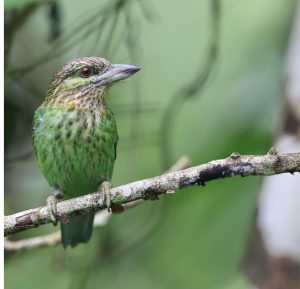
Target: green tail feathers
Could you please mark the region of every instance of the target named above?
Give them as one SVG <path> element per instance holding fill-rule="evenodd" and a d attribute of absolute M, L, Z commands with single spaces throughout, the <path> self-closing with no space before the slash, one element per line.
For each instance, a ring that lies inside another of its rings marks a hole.
<path fill-rule="evenodd" d="M 93 229 L 94 212 L 85 215 L 83 215 L 71 217 L 68 224 L 62 224 L 61 222 L 61 236 L 63 247 L 66 248 L 69 244 L 72 248 L 80 243 L 85 243 L 89 241 L 91 237 Z"/>

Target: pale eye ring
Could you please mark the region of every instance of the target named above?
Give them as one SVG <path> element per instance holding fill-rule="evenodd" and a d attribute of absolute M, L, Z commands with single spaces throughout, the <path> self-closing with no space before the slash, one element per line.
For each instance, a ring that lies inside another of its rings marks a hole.
<path fill-rule="evenodd" d="M 92 72 L 91 68 L 89 67 L 83 67 L 80 72 L 81 76 L 85 78 L 87 78 L 87 77 L 91 76 Z"/>

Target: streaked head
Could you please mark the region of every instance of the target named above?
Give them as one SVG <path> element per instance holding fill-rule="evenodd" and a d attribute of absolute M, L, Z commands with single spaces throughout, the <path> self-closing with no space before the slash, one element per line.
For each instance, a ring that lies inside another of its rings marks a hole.
<path fill-rule="evenodd" d="M 48 100 L 57 98 L 61 99 L 66 96 L 76 95 L 78 99 L 80 93 L 85 94 L 83 95 L 90 94 L 96 95 L 97 93 L 101 97 L 107 89 L 114 83 L 118 81 L 129 77 L 141 69 L 133 65 L 121 64 L 112 64 L 106 59 L 98 57 L 84 57 L 70 61 L 61 67 L 55 74 L 48 90 L 47 95 Z"/>

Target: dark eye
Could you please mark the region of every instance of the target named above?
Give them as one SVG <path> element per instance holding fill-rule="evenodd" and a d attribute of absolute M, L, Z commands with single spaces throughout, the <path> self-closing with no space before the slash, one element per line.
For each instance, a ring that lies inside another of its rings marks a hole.
<path fill-rule="evenodd" d="M 92 72 L 91 68 L 87 67 L 83 67 L 80 72 L 81 76 L 86 78 L 90 76 L 91 76 Z"/>

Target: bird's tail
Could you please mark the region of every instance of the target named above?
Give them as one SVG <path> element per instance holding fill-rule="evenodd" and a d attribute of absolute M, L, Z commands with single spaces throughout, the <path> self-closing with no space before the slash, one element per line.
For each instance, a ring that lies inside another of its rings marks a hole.
<path fill-rule="evenodd" d="M 72 248 L 80 243 L 85 243 L 89 241 L 91 237 L 93 228 L 94 213 L 93 212 L 85 215 L 75 216 L 70 218 L 69 222 L 66 224 L 61 223 L 61 236 L 63 247 L 66 248 L 69 244 Z"/>

